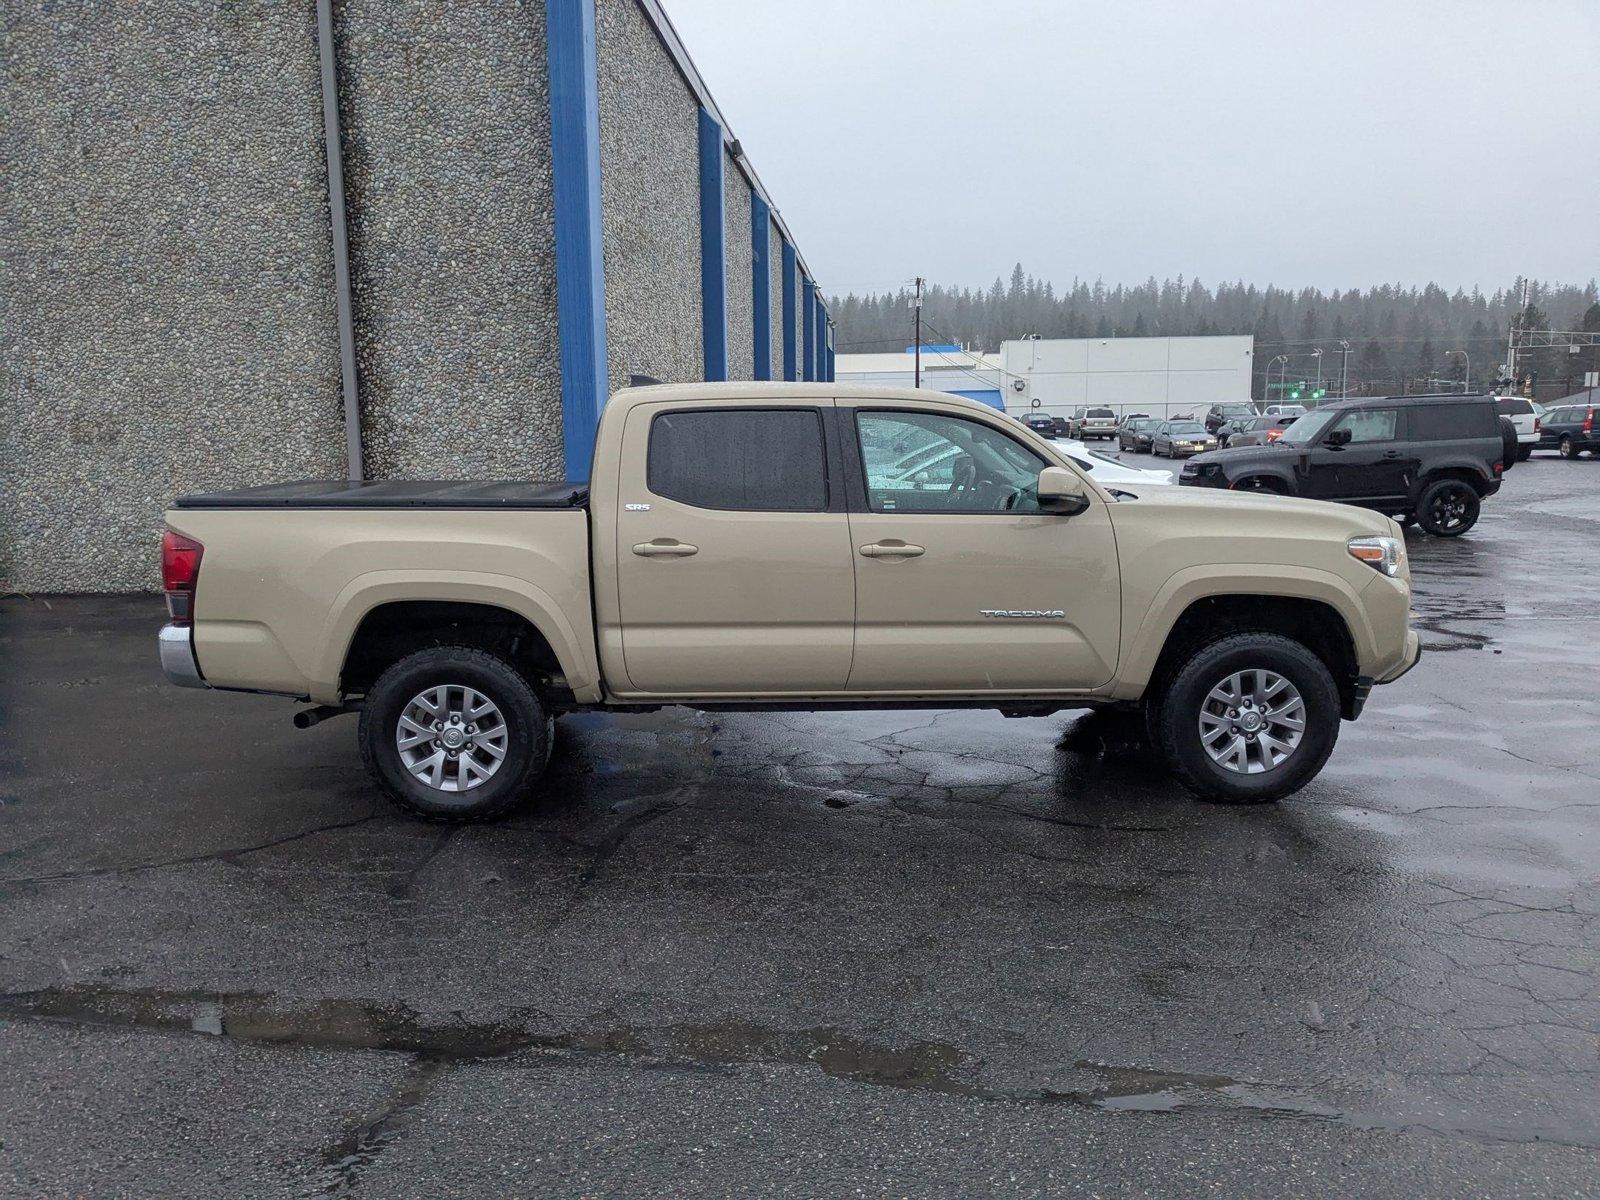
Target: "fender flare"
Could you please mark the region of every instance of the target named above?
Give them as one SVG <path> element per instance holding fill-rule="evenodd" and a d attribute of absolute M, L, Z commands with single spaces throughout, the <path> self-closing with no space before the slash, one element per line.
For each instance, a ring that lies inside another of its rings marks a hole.
<path fill-rule="evenodd" d="M 1203 564 L 1181 569 L 1167 578 L 1154 596 L 1135 630 L 1124 613 L 1122 654 L 1115 694 L 1117 698 L 1136 699 L 1142 694 L 1178 620 L 1194 602 L 1213 596 L 1244 595 L 1312 600 L 1326 604 L 1340 617 L 1349 633 L 1358 663 L 1373 663 L 1379 656 L 1377 639 L 1356 587 L 1338 575 L 1318 568 L 1242 563 L 1238 564 Z"/>
<path fill-rule="evenodd" d="M 312 671 L 313 699 L 336 698 L 344 660 L 361 621 L 376 608 L 391 602 L 432 601 L 471 603 L 504 609 L 524 617 L 548 642 L 572 691 L 581 700 L 599 698 L 599 670 L 593 645 L 574 627 L 558 603 L 547 592 L 525 579 L 485 572 L 433 572 L 404 570 L 366 572 L 350 580 L 334 598 L 319 638 Z"/>

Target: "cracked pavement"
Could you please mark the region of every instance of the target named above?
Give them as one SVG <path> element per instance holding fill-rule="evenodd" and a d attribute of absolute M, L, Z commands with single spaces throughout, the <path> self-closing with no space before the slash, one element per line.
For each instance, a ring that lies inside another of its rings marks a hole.
<path fill-rule="evenodd" d="M 1290 801 L 1257 809 L 1199 805 L 1139 755 L 1115 723 L 1075 714 L 1017 721 L 977 712 L 583 715 L 563 718 L 544 800 L 501 824 L 444 830 L 394 816 L 363 779 L 348 719 L 295 731 L 286 701 L 170 688 L 155 665 L 156 598 L 12 598 L 0 605 L 0 1194 L 157 1196 L 798 1195 L 1591 1195 L 1600 1172 L 1600 640 L 1600 463 L 1539 459 L 1516 467 L 1466 539 L 1409 538 L 1426 655 L 1409 677 L 1376 692 L 1318 780 Z"/>

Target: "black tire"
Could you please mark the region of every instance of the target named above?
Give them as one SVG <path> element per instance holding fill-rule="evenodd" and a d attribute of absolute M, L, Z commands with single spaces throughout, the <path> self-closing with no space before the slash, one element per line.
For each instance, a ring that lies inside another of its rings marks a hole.
<path fill-rule="evenodd" d="M 457 823 L 486 820 L 505 814 L 526 798 L 528 788 L 542 776 L 549 759 L 554 724 L 525 677 L 505 660 L 479 649 L 461 646 L 439 646 L 418 651 L 392 664 L 370 689 L 362 709 L 358 734 L 363 762 L 375 783 L 396 806 L 411 816 L 434 822 Z M 403 762 L 395 740 L 400 718 L 413 698 L 431 687 L 464 685 L 481 693 L 498 707 L 507 728 L 505 757 L 491 776 L 463 791 L 441 791 L 414 777 Z"/>
<path fill-rule="evenodd" d="M 1558 447 L 1558 451 L 1561 457 L 1568 460 L 1575 460 L 1580 456 L 1581 452 L 1573 441 L 1570 435 L 1562 435 Z"/>
<path fill-rule="evenodd" d="M 1163 694 L 1146 704 L 1147 719 L 1156 745 L 1183 786 L 1204 800 L 1227 803 L 1259 803 L 1277 800 L 1300 789 L 1320 772 L 1336 744 L 1340 720 L 1340 702 L 1337 687 L 1326 665 L 1305 645 L 1284 636 L 1262 632 L 1233 634 L 1197 648 L 1171 678 Z M 1202 743 L 1199 724 L 1202 708 L 1213 688 L 1236 671 L 1267 670 L 1282 676 L 1298 690 L 1305 707 L 1305 727 L 1300 742 L 1285 760 L 1266 770 L 1250 774 L 1231 770 L 1213 761 Z"/>
<path fill-rule="evenodd" d="M 1480 498 L 1472 486 L 1463 480 L 1450 478 L 1435 481 L 1424 489 L 1418 502 L 1416 520 L 1422 529 L 1435 536 L 1450 537 L 1459 536 L 1472 528 L 1478 519 L 1481 505 Z"/>
<path fill-rule="evenodd" d="M 1525 462 L 1529 460 L 1531 456 L 1533 447 L 1532 444 L 1519 444 L 1516 456 L 1517 462 Z"/>

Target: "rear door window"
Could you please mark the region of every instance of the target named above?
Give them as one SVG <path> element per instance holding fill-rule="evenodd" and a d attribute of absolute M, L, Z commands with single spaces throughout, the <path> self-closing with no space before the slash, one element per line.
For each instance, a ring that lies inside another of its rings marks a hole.
<path fill-rule="evenodd" d="M 827 507 L 827 477 L 821 413 L 814 409 L 710 409 L 657 414 L 651 425 L 646 484 L 653 494 L 706 509 L 784 512 L 823 512 Z"/>

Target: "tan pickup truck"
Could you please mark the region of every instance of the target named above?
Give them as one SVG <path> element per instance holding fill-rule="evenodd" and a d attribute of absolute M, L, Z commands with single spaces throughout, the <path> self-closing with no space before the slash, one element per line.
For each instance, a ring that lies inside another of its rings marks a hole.
<path fill-rule="evenodd" d="M 360 750 L 377 785 L 409 813 L 441 821 L 491 817 L 517 804 L 543 774 L 557 716 L 580 709 L 672 706 L 744 710 L 968 706 L 1024 716 L 1105 704 L 1141 714 L 1153 748 L 1196 794 L 1231 801 L 1274 800 L 1305 785 L 1332 752 L 1341 720 L 1357 717 L 1373 684 L 1394 680 L 1418 660 L 1402 531 L 1379 514 L 1315 501 L 1168 487 L 1122 490 L 1100 487 L 1047 441 L 982 404 L 939 393 L 825 384 L 740 383 L 629 388 L 611 400 L 600 422 L 589 483 L 296 483 L 179 498 L 166 515 L 162 562 L 172 620 L 159 634 L 163 668 L 179 684 L 275 693 L 310 703 L 297 725 L 358 708 Z"/>

